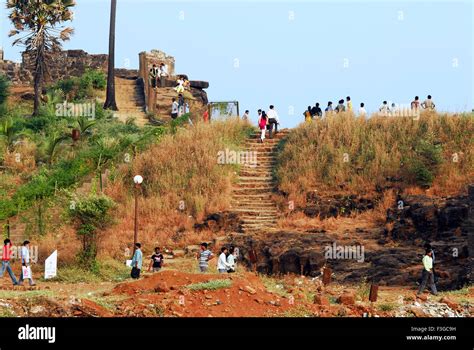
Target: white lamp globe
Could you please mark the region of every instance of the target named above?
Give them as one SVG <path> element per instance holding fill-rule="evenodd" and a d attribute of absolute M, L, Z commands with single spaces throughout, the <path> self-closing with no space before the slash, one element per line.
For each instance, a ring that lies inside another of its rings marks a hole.
<path fill-rule="evenodd" d="M 143 182 L 143 177 L 140 175 L 136 175 L 133 179 L 134 183 L 139 185 L 140 184 Z"/>

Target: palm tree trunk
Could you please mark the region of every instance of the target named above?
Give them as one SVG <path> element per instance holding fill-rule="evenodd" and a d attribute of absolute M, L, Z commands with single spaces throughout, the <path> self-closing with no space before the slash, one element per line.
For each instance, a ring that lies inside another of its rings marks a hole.
<path fill-rule="evenodd" d="M 34 99 L 33 116 L 39 116 L 39 110 L 41 103 L 41 99 L 44 71 L 45 59 L 44 54 L 44 38 L 38 38 L 39 42 L 37 46 L 35 61 L 34 80 Z"/>
<path fill-rule="evenodd" d="M 109 109 L 117 111 L 118 109 L 116 104 L 115 93 L 114 69 L 115 69 L 114 63 L 115 59 L 115 30 L 116 14 L 116 10 L 117 0 L 111 0 L 110 26 L 109 33 L 109 44 L 108 65 L 107 88 L 106 96 L 106 100 L 104 105 L 104 109 Z"/>

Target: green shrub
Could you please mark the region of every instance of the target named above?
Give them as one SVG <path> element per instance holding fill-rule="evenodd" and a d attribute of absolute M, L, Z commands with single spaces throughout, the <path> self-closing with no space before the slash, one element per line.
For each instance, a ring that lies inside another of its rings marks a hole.
<path fill-rule="evenodd" d="M 2 75 L 0 75 L 0 105 L 3 105 L 6 101 L 9 95 L 9 88 L 10 84 L 9 81 L 6 76 Z"/>
<path fill-rule="evenodd" d="M 99 272 L 99 266 L 96 260 L 97 250 L 97 231 L 104 228 L 112 221 L 109 211 L 115 204 L 112 199 L 104 195 L 91 195 L 82 199 L 74 199 L 69 209 L 69 216 L 76 222 L 77 228 L 77 234 L 81 237 L 83 244 L 82 250 L 78 256 L 80 264 L 96 274 Z"/>

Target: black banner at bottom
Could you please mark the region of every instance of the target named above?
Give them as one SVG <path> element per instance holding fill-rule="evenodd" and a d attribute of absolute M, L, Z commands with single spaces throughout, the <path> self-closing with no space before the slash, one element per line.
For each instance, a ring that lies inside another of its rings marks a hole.
<path fill-rule="evenodd" d="M 335 346 L 354 346 L 366 348 L 378 348 L 395 345 L 411 348 L 439 348 L 474 349 L 474 321 L 469 318 L 302 318 L 56 318 L 1 318 L 0 323 L 0 349 L 5 350 L 33 346 L 37 348 L 59 348 L 83 346 L 92 346 L 96 344 L 112 345 L 122 347 L 127 344 L 134 344 L 138 347 L 180 343 L 198 346 L 201 341 L 210 341 L 217 337 L 227 337 L 229 344 L 239 339 L 249 337 L 260 337 L 266 339 L 264 344 L 274 344 L 279 342 L 282 337 L 293 337 L 293 344 L 306 344 L 308 340 L 323 344 L 329 343 Z"/>

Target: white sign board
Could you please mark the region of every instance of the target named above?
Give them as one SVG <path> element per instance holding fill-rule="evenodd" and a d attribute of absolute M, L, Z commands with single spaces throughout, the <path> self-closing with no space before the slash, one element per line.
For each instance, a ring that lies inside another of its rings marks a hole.
<path fill-rule="evenodd" d="M 45 274 L 43 278 L 48 279 L 56 277 L 57 273 L 57 250 L 56 250 L 46 259 L 45 264 Z"/>

